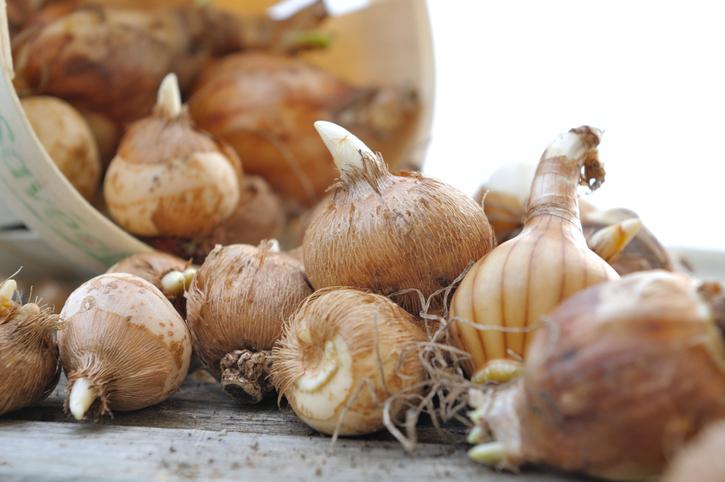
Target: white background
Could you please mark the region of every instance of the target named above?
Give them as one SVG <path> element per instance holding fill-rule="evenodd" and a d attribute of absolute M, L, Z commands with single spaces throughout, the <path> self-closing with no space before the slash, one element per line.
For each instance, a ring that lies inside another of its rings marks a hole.
<path fill-rule="evenodd" d="M 516 1 L 428 0 L 434 36 L 437 76 L 434 128 L 425 172 L 451 183 L 472 194 L 502 162 L 536 161 L 548 143 L 561 131 L 586 123 L 606 130 L 599 154 L 608 171 L 606 183 L 591 199 L 603 207 L 623 206 L 633 209 L 667 245 L 725 249 L 725 194 L 723 190 L 725 121 L 725 19 L 717 2 L 692 1 L 670 2 Z"/>

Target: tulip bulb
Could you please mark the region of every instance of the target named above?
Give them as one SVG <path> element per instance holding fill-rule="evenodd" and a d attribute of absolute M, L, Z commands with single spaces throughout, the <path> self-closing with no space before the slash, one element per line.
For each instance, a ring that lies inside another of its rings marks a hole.
<path fill-rule="evenodd" d="M 15 301 L 16 284 L 15 280 L 7 280 L 0 285 L 0 415 L 32 405 L 46 398 L 56 386 L 60 373 L 60 365 L 58 357 L 58 350 L 53 334 L 58 327 L 58 317 L 32 303 L 21 305 Z"/>
<path fill-rule="evenodd" d="M 187 295 L 187 322 L 193 338 L 194 349 L 204 365 L 222 384 L 223 388 L 234 398 L 247 403 L 257 403 L 274 390 L 268 380 L 269 368 L 269 352 L 277 339 L 281 336 L 283 323 L 312 291 L 301 263 L 281 252 L 273 242 L 263 241 L 259 247 L 244 245 L 219 246 L 211 252 L 199 270 Z"/>
<path fill-rule="evenodd" d="M 198 236 L 210 231 L 234 212 L 239 201 L 240 164 L 235 154 L 203 132 L 196 130 L 181 103 L 176 77 L 170 73 L 161 85 L 154 114 L 133 124 L 122 139 L 117 155 L 111 162 L 105 181 L 104 194 L 111 216 L 127 231 L 140 236 L 158 236 L 162 235 L 187 237 Z"/>
<path fill-rule="evenodd" d="M 320 118 L 332 119 L 367 137 L 379 149 L 385 148 L 390 157 L 396 160 L 403 155 L 402 139 L 408 127 L 412 126 L 418 109 L 417 101 L 406 89 L 360 87 L 354 86 L 328 72 L 298 58 L 259 52 L 244 52 L 225 57 L 211 64 L 202 72 L 189 102 L 191 113 L 199 126 L 229 143 L 243 159 L 246 172 L 264 177 L 276 191 L 286 198 L 307 205 L 313 205 L 336 178 L 335 168 L 327 159 L 325 148 L 313 128 L 313 122 Z"/>
<path fill-rule="evenodd" d="M 92 199 L 97 190 L 101 174 L 101 164 L 98 149 L 92 132 L 88 124 L 78 111 L 69 104 L 59 99 L 51 97 L 38 96 L 22 98 L 21 103 L 24 111 L 36 135 L 50 157 L 69 182 L 87 199 Z"/>
<path fill-rule="evenodd" d="M 60 315 L 64 327 L 59 333 L 60 358 L 69 383 L 66 408 L 78 421 L 91 414 L 97 418 L 115 411 L 138 410 L 161 402 L 173 394 L 181 384 L 188 371 L 191 354 L 191 343 L 189 333 L 184 321 L 162 293 L 143 278 L 124 273 L 103 274 L 85 283 L 70 295 Z"/>
<path fill-rule="evenodd" d="M 331 196 L 316 212 L 306 232 L 304 242 L 304 265 L 315 289 L 334 286 L 351 286 L 387 295 L 410 289 L 418 290 L 426 297 L 449 285 L 472 262 L 488 253 L 494 245 L 493 236 L 482 208 L 470 198 L 449 185 L 414 173 L 391 174 L 384 161 L 356 137 L 345 129 L 329 122 L 320 121 L 315 124 L 340 173 L 340 181 L 333 186 Z M 393 299 L 412 313 L 417 314 L 421 308 L 418 294 L 407 294 Z M 435 300 L 434 307 L 440 306 L 440 300 Z"/>
<path fill-rule="evenodd" d="M 601 132 L 591 127 L 581 127 L 562 134 L 544 152 L 531 188 L 525 225 L 520 234 L 499 246 L 478 261 L 465 277 L 455 294 L 451 304 L 452 333 L 455 343 L 470 354 L 469 375 L 482 370 L 475 379 L 485 381 L 489 376 L 485 370 L 493 360 L 511 359 L 511 374 L 518 372 L 516 363 L 525 356 L 533 337 L 530 332 L 542 316 L 551 312 L 562 301 L 583 288 L 618 277 L 617 273 L 600 257 L 588 248 L 579 219 L 577 185 L 584 184 L 596 189 L 604 178 L 604 171 L 598 161 L 596 148 L 600 140 Z M 495 378 L 500 381 L 501 363 L 497 361 Z"/>
<path fill-rule="evenodd" d="M 594 286 L 571 297 L 549 316 L 534 340 L 525 363 L 524 376 L 489 398 L 481 397 L 473 417 L 481 426 L 492 432 L 497 441 L 474 448 L 472 456 L 484 455 L 490 463 L 517 466 L 524 463 L 545 464 L 561 469 L 614 480 L 652 480 L 660 474 L 676 450 L 711 422 L 725 417 L 725 296 L 719 284 L 701 283 L 681 274 L 651 271 L 626 276 L 619 280 Z"/>
<path fill-rule="evenodd" d="M 384 404 L 388 398 L 412 390 L 423 382 L 425 373 L 418 355 L 418 345 L 426 340 L 425 334 L 408 313 L 385 297 L 350 289 L 330 289 L 319 291 L 305 301 L 287 323 L 283 337 L 274 348 L 272 359 L 272 380 L 280 395 L 285 397 L 298 417 L 313 428 L 325 434 L 354 435 L 368 434 L 382 429 L 384 421 Z M 393 403 L 391 413 L 394 418 L 405 407 L 402 403 Z"/>

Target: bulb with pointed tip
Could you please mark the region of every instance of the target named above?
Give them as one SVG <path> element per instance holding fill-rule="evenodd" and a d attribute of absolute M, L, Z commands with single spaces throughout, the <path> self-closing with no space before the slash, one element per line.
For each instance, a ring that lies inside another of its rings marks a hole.
<path fill-rule="evenodd" d="M 517 366 L 525 356 L 534 337 L 533 331 L 542 317 L 554 310 L 558 304 L 578 291 L 592 285 L 620 277 L 607 263 L 587 246 L 579 218 L 577 186 L 583 184 L 596 188 L 604 180 L 604 171 L 597 157 L 596 148 L 600 141 L 601 131 L 585 126 L 565 132 L 555 139 L 542 155 L 530 192 L 526 219 L 521 234 L 495 248 L 491 253 L 479 260 L 468 273 L 455 293 L 451 305 L 451 332 L 454 342 L 471 356 L 465 367 L 471 376 L 480 371 L 475 379 L 500 382 L 503 372 L 514 376 L 520 371 Z M 512 365 L 508 370 L 501 369 L 505 361 Z M 493 362 L 496 370 L 490 368 Z"/>
<path fill-rule="evenodd" d="M 493 248 L 493 236 L 484 212 L 472 199 L 449 185 L 414 173 L 391 174 L 381 156 L 374 154 L 362 141 L 342 127 L 326 122 L 317 122 L 315 126 L 332 155 L 340 173 L 340 181 L 332 187 L 331 196 L 317 209 L 305 235 L 304 246 L 305 268 L 315 289 L 333 286 L 349 286 L 389 295 L 402 290 L 417 290 L 426 298 L 452 283 L 470 263 L 487 254 Z M 418 294 L 408 294 L 393 297 L 395 301 L 415 315 L 421 310 Z M 435 310 L 443 303 L 437 298 L 432 305 Z"/>
<path fill-rule="evenodd" d="M 134 234 L 144 236 L 171 236 L 195 238 L 209 232 L 232 214 L 239 203 L 241 171 L 239 160 L 234 152 L 205 133 L 196 129 L 182 104 L 175 75 L 169 74 L 160 87 L 157 104 L 153 114 L 132 124 L 122 139 L 116 157 L 112 160 L 105 179 L 104 194 L 112 218 L 125 229 Z"/>

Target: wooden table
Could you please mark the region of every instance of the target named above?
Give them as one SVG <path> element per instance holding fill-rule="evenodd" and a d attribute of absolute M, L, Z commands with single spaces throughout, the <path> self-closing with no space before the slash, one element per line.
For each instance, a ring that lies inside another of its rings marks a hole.
<path fill-rule="evenodd" d="M 25 481 L 32 482 L 61 481 L 236 481 L 247 480 L 262 481 L 335 480 L 380 482 L 385 480 L 408 481 L 475 480 L 481 482 L 547 482 L 583 479 L 546 474 L 542 472 L 515 475 L 497 473 L 467 460 L 462 427 L 452 429 L 459 436 L 445 444 L 431 426 L 422 426 L 419 433 L 420 443 L 415 455 L 409 455 L 385 432 L 364 438 L 341 439 L 332 447 L 329 438 L 319 435 L 301 422 L 287 409 L 278 409 L 274 401 L 250 408 L 237 406 L 213 381 L 197 372 L 188 378 L 179 392 L 169 400 L 155 407 L 132 413 L 116 413 L 114 418 L 97 423 L 77 423 L 62 413 L 62 403 L 65 387 L 63 381 L 48 399 L 38 406 L 8 415 L 0 420 L 0 482 Z"/>

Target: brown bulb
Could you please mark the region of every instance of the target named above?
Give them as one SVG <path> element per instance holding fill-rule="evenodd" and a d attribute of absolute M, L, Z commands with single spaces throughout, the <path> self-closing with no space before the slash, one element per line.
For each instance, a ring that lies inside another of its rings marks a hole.
<path fill-rule="evenodd" d="M 285 223 L 285 213 L 280 199 L 271 189 L 269 185 L 263 178 L 256 176 L 247 176 L 243 179 L 239 204 L 233 214 L 212 231 L 203 242 L 208 246 L 207 253 L 217 244 L 225 245 L 234 244 L 247 244 L 256 245 L 265 239 L 276 239 L 281 233 Z"/>
<path fill-rule="evenodd" d="M 199 270 L 187 295 L 187 322 L 192 334 L 195 351 L 205 366 L 222 384 L 225 390 L 240 401 L 255 403 L 273 389 L 267 379 L 269 369 L 268 353 L 282 333 L 283 322 L 292 314 L 303 299 L 312 293 L 301 263 L 279 251 L 272 242 L 263 241 L 259 247 L 247 245 L 234 245 L 217 248 L 211 252 Z"/>
<path fill-rule="evenodd" d="M 191 354 L 191 342 L 188 330 L 184 321 L 162 293 L 147 281 L 126 273 L 103 274 L 85 283 L 70 295 L 61 313 L 62 329 L 59 333 L 60 357 L 69 383 L 66 408 L 78 421 L 90 413 L 96 418 L 117 411 L 137 410 L 159 403 L 173 394 L 181 384 L 188 371 Z"/>
<path fill-rule="evenodd" d="M 482 208 L 470 198 L 449 185 L 417 174 L 392 175 L 383 160 L 348 131 L 332 123 L 319 121 L 315 124 L 341 172 L 341 179 L 332 189 L 332 195 L 326 205 L 318 209 L 305 235 L 304 246 L 305 268 L 315 289 L 333 286 L 350 286 L 388 295 L 411 289 L 417 290 L 426 298 L 452 283 L 468 265 L 488 253 L 493 247 L 493 235 Z M 413 314 L 417 314 L 421 308 L 418 294 L 407 294 L 392 298 Z"/>
<path fill-rule="evenodd" d="M 69 182 L 87 199 L 91 200 L 97 191 L 101 175 L 101 164 L 98 149 L 92 132 L 86 120 L 69 104 L 59 99 L 43 96 L 22 98 L 21 103 L 24 111 L 36 135 L 50 157 Z"/>
<path fill-rule="evenodd" d="M 56 386 L 60 373 L 58 350 L 53 334 L 58 326 L 58 317 L 32 303 L 22 305 L 14 301 L 16 285 L 12 279 L 0 284 L 0 416 L 44 400 Z"/>
<path fill-rule="evenodd" d="M 299 418 L 315 429 L 325 434 L 358 435 L 372 433 L 383 428 L 385 403 L 391 398 L 390 415 L 394 420 L 406 406 L 401 399 L 392 398 L 402 394 L 414 395 L 426 376 L 419 355 L 419 347 L 426 339 L 426 335 L 411 315 L 385 297 L 352 289 L 328 289 L 319 291 L 307 299 L 286 324 L 284 336 L 274 349 L 272 365 L 272 380 L 279 391 L 288 401 Z"/>
<path fill-rule="evenodd" d="M 391 139 L 396 139 L 413 122 L 417 104 L 408 91 L 390 88 L 363 88 L 354 86 L 328 72 L 298 58 L 257 52 L 228 55 L 207 67 L 198 80 L 189 104 L 193 119 L 203 128 L 232 145 L 244 162 L 246 172 L 262 176 L 282 195 L 307 205 L 312 204 L 322 196 L 337 174 L 327 155 L 325 147 L 315 132 L 313 122 L 321 118 L 334 120 L 365 136 L 379 149 Z M 399 157 L 402 150 L 387 149 L 390 158 Z"/>
<path fill-rule="evenodd" d="M 152 115 L 133 124 L 122 138 L 117 155 L 112 161 L 105 178 L 104 193 L 110 214 L 116 222 L 129 232 L 142 236 L 158 236 L 199 237 L 209 232 L 233 213 L 239 201 L 239 181 L 241 174 L 239 161 L 234 153 L 205 133 L 195 129 L 182 104 L 175 74 L 169 74 L 160 86 L 157 107 Z"/>
<path fill-rule="evenodd" d="M 570 298 L 548 317 L 535 337 L 525 364 L 525 374 L 517 383 L 494 396 L 494 403 L 482 407 L 475 417 L 494 432 L 500 452 L 500 462 L 516 465 L 527 463 L 546 464 L 563 470 L 580 472 L 613 480 L 652 480 L 660 474 L 676 450 L 711 422 L 725 417 L 725 340 L 722 329 L 725 318 L 725 296 L 719 284 L 702 283 L 683 275 L 659 270 L 625 276 L 620 280 L 594 286 Z M 491 443 L 473 449 L 472 455 L 492 453 Z"/>

